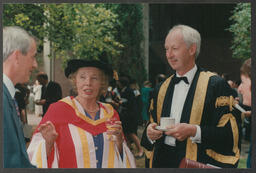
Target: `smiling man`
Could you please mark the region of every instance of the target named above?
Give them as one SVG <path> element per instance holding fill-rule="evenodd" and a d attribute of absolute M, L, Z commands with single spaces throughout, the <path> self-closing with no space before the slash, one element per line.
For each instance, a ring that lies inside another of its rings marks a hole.
<path fill-rule="evenodd" d="M 180 161 L 185 157 L 188 159 L 210 164 L 220 167 L 236 167 L 238 163 L 240 155 L 240 147 L 239 126 L 237 122 L 241 120 L 233 115 L 233 111 L 230 107 L 229 101 L 231 94 L 231 89 L 227 83 L 220 77 L 197 66 L 195 62 L 200 51 L 201 39 L 199 32 L 189 26 L 181 25 L 177 25 L 170 30 L 165 41 L 166 55 L 169 65 L 177 72 L 155 88 L 151 105 L 151 120 L 144 132 L 141 144 L 148 150 L 154 150 L 151 159 L 151 167 L 171 168 L 175 168 L 179 167 Z M 161 117 L 170 117 L 175 118 L 175 125 L 168 127 L 164 132 L 156 129 Z"/>
<path fill-rule="evenodd" d="M 18 83 L 27 83 L 32 72 L 37 66 L 37 62 L 35 57 L 37 50 L 35 38 L 27 33 L 26 31 L 21 28 L 12 26 L 13 27 L 4 27 L 3 30 L 3 98 L 4 120 L 4 168 L 19 168 L 34 167 L 30 162 L 27 155 L 22 125 L 17 112 L 17 106 L 15 103 L 14 94 L 15 96 L 15 90 L 14 86 Z"/>

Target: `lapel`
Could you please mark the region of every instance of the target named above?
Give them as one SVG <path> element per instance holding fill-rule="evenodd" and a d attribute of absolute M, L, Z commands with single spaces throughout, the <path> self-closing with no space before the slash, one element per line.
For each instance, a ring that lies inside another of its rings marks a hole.
<path fill-rule="evenodd" d="M 199 76 L 199 75 L 201 71 L 200 67 L 198 67 L 197 71 L 193 79 L 192 83 L 190 87 L 186 98 L 184 104 L 182 112 L 181 117 L 180 123 L 189 123 L 190 116 L 193 102 L 195 92 Z"/>
<path fill-rule="evenodd" d="M 17 114 L 16 109 L 13 98 L 11 96 L 6 86 L 4 85 L 3 84 L 4 93 L 7 99 L 4 102 L 9 104 L 10 106 L 7 105 L 7 109 L 11 109 L 11 115 L 3 115 L 12 119 L 14 129 L 13 129 L 16 133 L 18 140 L 22 149 L 21 149 L 23 154 L 26 155 L 28 155 L 25 153 L 26 151 L 24 136 L 21 122 Z M 3 124 L 6 125 L 10 125 L 8 124 Z"/>
<path fill-rule="evenodd" d="M 174 84 L 173 80 L 171 80 L 168 87 L 164 100 L 164 103 L 162 109 L 161 117 L 167 117 L 171 114 L 170 113 L 172 102 L 172 100 L 174 88 Z"/>

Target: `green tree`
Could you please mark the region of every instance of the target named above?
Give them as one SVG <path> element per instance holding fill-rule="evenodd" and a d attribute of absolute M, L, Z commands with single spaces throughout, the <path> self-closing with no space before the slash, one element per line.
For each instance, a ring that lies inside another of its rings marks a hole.
<path fill-rule="evenodd" d="M 144 65 L 144 56 L 143 51 L 141 47 L 141 44 L 144 38 L 143 35 L 143 22 L 142 24 L 143 15 L 142 10 L 143 8 L 141 4 L 104 4 L 104 6 L 111 10 L 118 15 L 119 25 L 116 26 L 117 31 L 116 36 L 117 40 L 124 45 L 122 52 L 119 58 L 115 61 L 117 71 L 122 74 L 126 74 L 137 81 L 141 85 L 146 78 L 146 71 Z"/>
<path fill-rule="evenodd" d="M 38 53 L 39 51 L 37 58 L 39 64 L 41 65 L 42 63 L 42 58 L 39 58 L 42 56 L 43 42 L 44 32 L 43 23 L 44 23 L 46 19 L 43 13 L 44 11 L 43 7 L 35 4 L 4 4 L 3 7 L 3 26 L 19 26 L 30 32 L 33 35 L 38 38 Z"/>
<path fill-rule="evenodd" d="M 115 69 L 119 72 L 127 74 L 141 83 L 145 79 L 146 75 L 144 67 L 144 56 L 141 49 L 141 42 L 143 41 L 142 20 L 142 5 L 138 4 L 4 4 L 4 14 L 3 16 L 4 26 L 9 25 L 16 25 L 21 26 L 25 29 L 30 31 L 43 42 L 43 38 L 46 37 L 51 41 L 51 57 L 61 58 L 65 65 L 65 61 L 72 58 L 89 59 L 98 59 L 103 52 L 106 55 L 104 60 L 113 64 Z"/>
<path fill-rule="evenodd" d="M 51 52 L 50 59 L 52 56 L 63 59 L 64 64 L 66 60 L 71 58 L 98 59 L 100 55 L 104 52 L 108 62 L 113 62 L 112 58 L 118 58 L 121 52 L 122 44 L 115 40 L 115 32 L 116 34 L 115 26 L 118 24 L 117 15 L 103 7 L 97 6 L 94 4 L 4 4 L 4 26 L 11 25 L 15 25 L 20 26 L 29 31 L 43 42 L 43 38 L 46 37 L 51 41 Z"/>
<path fill-rule="evenodd" d="M 231 22 L 232 20 L 232 24 L 228 29 L 229 31 L 233 33 L 233 39 L 231 48 L 233 52 L 233 57 L 245 60 L 251 57 L 251 4 L 249 3 L 239 3 L 237 5 L 233 11 L 233 15 L 230 18 Z"/>
<path fill-rule="evenodd" d="M 114 34 L 116 33 L 115 26 L 118 24 L 117 15 L 103 7 L 97 6 L 94 4 L 48 4 L 44 6 L 47 13 L 48 25 L 46 26 L 49 40 L 52 42 L 52 48 L 57 57 L 61 58 L 65 60 L 72 58 L 85 59 L 98 59 L 103 52 L 106 56 L 106 61 L 112 62 L 114 58 L 119 56 L 120 50 L 123 46 L 123 45 L 116 41 Z"/>

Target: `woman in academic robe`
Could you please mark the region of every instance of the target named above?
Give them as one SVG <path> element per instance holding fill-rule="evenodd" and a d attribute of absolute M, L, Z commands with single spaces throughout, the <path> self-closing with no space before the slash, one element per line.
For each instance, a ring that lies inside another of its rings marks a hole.
<path fill-rule="evenodd" d="M 40 168 L 131 168 L 135 167 L 134 157 L 127 146 L 123 133 L 121 122 L 117 113 L 110 104 L 103 103 L 98 101 L 101 94 L 107 88 L 109 79 L 112 77 L 112 70 L 108 65 L 96 60 L 91 61 L 74 59 L 69 61 L 65 70 L 65 76 L 70 79 L 77 93 L 76 97 L 69 96 L 51 105 L 33 135 L 31 143 L 28 149 L 28 154 L 31 162 Z"/>

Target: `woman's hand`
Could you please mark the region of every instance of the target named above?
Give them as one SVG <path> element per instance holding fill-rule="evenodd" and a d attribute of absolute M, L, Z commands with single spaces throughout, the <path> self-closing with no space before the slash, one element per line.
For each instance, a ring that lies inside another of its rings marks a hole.
<path fill-rule="evenodd" d="M 46 148 L 47 156 L 49 155 L 56 139 L 58 137 L 58 133 L 56 132 L 55 127 L 52 123 L 51 121 L 47 121 L 46 123 L 40 125 L 38 129 L 42 135 L 46 142 Z"/>
<path fill-rule="evenodd" d="M 120 153 L 121 151 L 122 153 L 122 146 L 124 139 L 123 134 L 122 125 L 121 121 L 114 121 L 116 122 L 112 125 L 110 126 L 112 127 L 107 130 L 107 134 L 111 136 L 112 137 L 111 135 L 114 135 L 115 137 L 115 142 L 117 145 Z"/>

